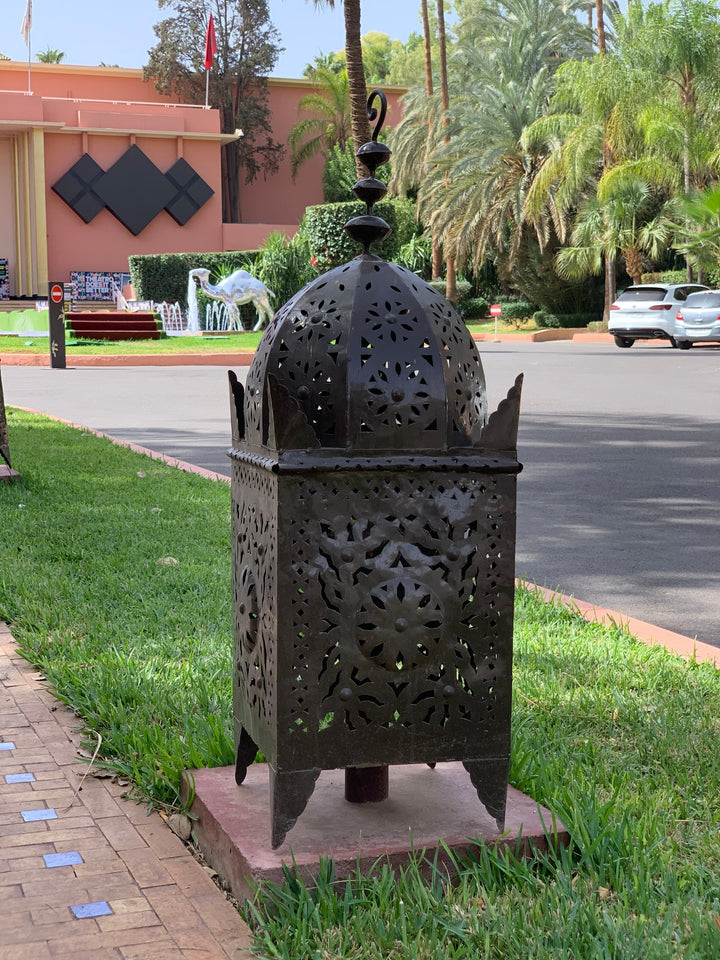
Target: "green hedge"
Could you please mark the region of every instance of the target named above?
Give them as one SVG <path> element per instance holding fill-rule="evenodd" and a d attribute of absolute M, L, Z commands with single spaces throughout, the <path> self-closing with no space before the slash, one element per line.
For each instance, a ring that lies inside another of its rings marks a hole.
<path fill-rule="evenodd" d="M 361 246 L 350 238 L 344 230 L 344 224 L 351 218 L 365 214 L 366 206 L 358 201 L 307 207 L 300 230 L 307 237 L 316 268 L 321 272 L 352 260 L 362 252 Z M 373 245 L 372 252 L 388 260 L 395 260 L 401 247 L 416 233 L 415 210 L 413 202 L 409 200 L 385 200 L 374 205 L 374 213 L 385 220 L 391 228 L 391 233 L 384 241 Z"/>
<path fill-rule="evenodd" d="M 251 269 L 258 251 L 246 251 L 198 253 L 184 253 L 149 255 L 134 255 L 129 257 L 131 281 L 138 300 L 166 301 L 170 303 L 178 302 L 187 307 L 187 296 L 188 274 L 191 269 L 208 268 L 214 276 L 221 270 L 228 272 L 235 269 Z"/>
<path fill-rule="evenodd" d="M 524 321 L 530 319 L 536 312 L 536 304 L 533 304 L 528 301 L 522 301 L 514 300 L 510 302 L 500 300 L 501 309 L 501 319 L 507 321 Z"/>
<path fill-rule="evenodd" d="M 471 296 L 473 289 L 471 283 L 463 278 L 456 278 L 457 302 L 457 307 L 459 312 L 464 316 L 467 312 L 466 308 L 469 300 L 473 298 Z M 446 296 L 446 279 L 430 280 L 429 285 L 439 292 L 442 296 Z"/>
<path fill-rule="evenodd" d="M 541 310 L 534 313 L 533 318 L 538 328 L 552 328 L 556 329 L 581 328 L 586 327 L 591 323 L 597 321 L 599 318 L 597 313 L 586 313 L 556 314 Z"/>
<path fill-rule="evenodd" d="M 480 318 L 485 318 L 489 312 L 489 303 L 484 297 L 469 297 L 463 302 L 464 316 L 475 319 Z"/>

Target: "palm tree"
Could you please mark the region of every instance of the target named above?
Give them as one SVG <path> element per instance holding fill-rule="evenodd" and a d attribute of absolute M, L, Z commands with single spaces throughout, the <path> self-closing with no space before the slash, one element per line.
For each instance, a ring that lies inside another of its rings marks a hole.
<path fill-rule="evenodd" d="M 657 195 L 648 183 L 638 178 L 631 177 L 624 181 L 618 181 L 609 189 L 601 190 L 598 196 L 586 200 L 580 207 L 571 236 L 571 244 L 558 252 L 556 260 L 559 275 L 572 279 L 580 279 L 592 274 L 600 274 L 607 260 L 616 260 L 618 254 L 622 254 L 627 272 L 635 285 L 641 282 L 643 259 L 657 260 L 668 246 L 675 232 L 674 203 L 670 201 L 658 205 Z"/>
<path fill-rule="evenodd" d="M 599 54 L 589 60 L 567 62 L 558 69 L 556 77 L 557 88 L 551 103 L 551 112 L 535 121 L 522 135 L 525 149 L 539 153 L 545 147 L 547 155 L 528 192 L 526 211 L 529 218 L 539 225 L 547 214 L 549 204 L 553 210 L 560 240 L 564 240 L 564 223 L 577 203 L 596 194 L 600 181 L 613 176 L 616 165 L 626 163 L 637 173 L 637 158 L 642 152 L 642 142 L 635 121 L 634 103 L 640 102 L 645 77 L 612 54 Z M 616 287 L 614 258 L 606 258 L 604 317 L 608 318 Z"/>
<path fill-rule="evenodd" d="M 319 66 L 314 69 L 312 77 L 317 89 L 301 98 L 298 104 L 298 111 L 309 115 L 297 123 L 290 131 L 288 141 L 291 151 L 291 172 L 294 180 L 300 167 L 312 157 L 322 152 L 326 155 L 337 144 L 343 152 L 351 136 L 350 102 L 348 76 L 344 68 L 337 72 L 327 66 Z"/>
<path fill-rule="evenodd" d="M 683 176 L 685 193 L 689 193 L 692 188 L 691 142 L 698 126 L 698 110 L 703 86 L 715 80 L 720 66 L 720 12 L 715 3 L 701 0 L 665 0 L 659 3 L 652 3 L 644 10 L 640 3 L 630 3 L 626 17 L 617 17 L 619 41 L 625 57 L 629 63 L 640 68 L 657 79 L 651 92 L 662 97 L 666 106 L 669 91 L 676 91 L 684 123 Z"/>
<path fill-rule="evenodd" d="M 436 167 L 428 176 L 419 193 L 420 211 L 434 229 L 445 231 L 454 244 L 461 262 L 470 259 L 477 269 L 490 250 L 507 249 L 511 260 L 517 252 L 527 218 L 525 212 L 527 194 L 541 166 L 542 155 L 523 150 L 521 140 L 524 129 L 544 113 L 551 91 L 551 79 L 546 67 L 521 81 L 522 62 L 502 63 L 512 59 L 511 49 L 506 47 L 491 62 L 475 65 L 473 97 L 467 97 L 455 110 L 450 143 L 435 150 Z M 439 204 L 435 198 L 439 179 L 449 173 L 446 191 Z M 538 228 L 546 241 L 547 219 L 537 218 Z"/>
<path fill-rule="evenodd" d="M 367 97 L 367 87 L 362 56 L 361 31 L 361 7 L 360 0 L 343 0 L 345 29 L 345 43 L 346 65 L 349 87 L 351 110 L 351 127 L 356 150 L 370 139 L 370 129 L 366 111 Z M 313 0 L 315 7 L 327 7 L 334 9 L 336 0 Z M 364 165 L 358 159 L 356 163 L 359 178 L 365 176 Z"/>
<path fill-rule="evenodd" d="M 552 0 L 506 0 L 502 11 L 483 7 L 484 19 L 459 24 L 460 40 L 450 62 L 454 93 L 444 137 L 437 136 L 432 155 L 433 166 L 419 192 L 420 212 L 433 230 L 446 232 L 446 243 L 462 263 L 470 258 L 477 267 L 491 249 L 507 252 L 511 261 L 517 252 L 528 219 L 525 210 L 528 191 L 541 166 L 545 146 L 539 151 L 523 148 L 522 138 L 525 128 L 544 114 L 552 92 L 554 71 L 563 53 L 557 37 L 565 37 L 569 49 L 589 50 L 589 33 L 570 12 L 561 11 Z M 547 240 L 547 218 L 537 218 L 537 228 L 541 238 Z M 504 38 L 502 45 L 496 42 L 497 35 Z"/>
<path fill-rule="evenodd" d="M 37 53 L 36 58 L 39 62 L 48 63 L 60 63 L 64 59 L 65 53 L 54 49 L 48 48 L 44 51 Z"/>
<path fill-rule="evenodd" d="M 674 246 L 687 257 L 699 270 L 720 268 L 720 185 L 715 184 L 704 191 L 693 195 L 684 200 L 681 205 L 685 218 L 685 223 L 678 228 L 679 239 Z"/>

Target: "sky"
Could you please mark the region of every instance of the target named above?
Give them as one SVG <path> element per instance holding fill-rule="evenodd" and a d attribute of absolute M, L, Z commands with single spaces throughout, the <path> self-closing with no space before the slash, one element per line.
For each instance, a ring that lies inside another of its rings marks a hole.
<path fill-rule="evenodd" d="M 147 60 L 147 51 L 157 42 L 152 26 L 169 15 L 167 7 L 160 11 L 155 0 L 121 0 L 117 7 L 107 0 L 32 0 L 32 26 L 31 41 L 32 61 L 36 60 L 36 54 L 49 48 L 64 52 L 64 63 L 75 65 L 97 65 L 102 62 L 123 67 L 141 68 Z M 315 10 L 313 3 L 302 0 L 269 0 L 270 20 L 279 32 L 284 51 L 280 56 L 272 76 L 299 79 L 305 66 L 319 53 L 325 54 L 344 48 L 344 26 L 341 0 L 336 0 L 336 10 Z M 405 42 L 413 31 L 421 32 L 419 12 L 421 0 L 362 0 L 361 32 L 378 31 Z M 21 27 L 28 0 L 0 0 L 3 28 L 0 34 L 0 52 L 14 60 L 28 61 L 28 49 L 21 35 Z"/>

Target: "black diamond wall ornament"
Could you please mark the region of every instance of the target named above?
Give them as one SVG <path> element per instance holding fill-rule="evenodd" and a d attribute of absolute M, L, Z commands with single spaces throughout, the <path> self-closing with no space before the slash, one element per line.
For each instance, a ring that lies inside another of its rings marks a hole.
<path fill-rule="evenodd" d="M 52 188 L 87 224 L 106 207 L 136 236 L 164 209 L 183 227 L 213 195 L 214 191 L 182 157 L 164 175 L 137 146 L 132 146 L 106 173 L 86 152 Z"/>
<path fill-rule="evenodd" d="M 98 195 L 113 214 L 134 235 L 139 235 L 175 195 L 176 189 L 156 166 L 135 144 L 128 149 L 98 181 L 95 188 Z"/>
<path fill-rule="evenodd" d="M 198 210 L 215 194 L 210 187 L 182 157 L 165 173 L 166 177 L 176 191 L 175 195 L 165 207 L 167 211 L 179 225 L 184 226 Z"/>
<path fill-rule="evenodd" d="M 105 201 L 98 196 L 95 189 L 96 185 L 104 175 L 104 171 L 86 152 L 52 187 L 53 191 L 61 197 L 85 223 L 90 223 L 105 206 Z"/>

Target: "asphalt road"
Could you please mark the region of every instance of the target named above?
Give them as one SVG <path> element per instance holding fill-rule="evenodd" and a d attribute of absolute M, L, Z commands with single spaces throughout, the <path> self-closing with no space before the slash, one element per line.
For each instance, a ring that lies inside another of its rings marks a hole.
<path fill-rule="evenodd" d="M 609 344 L 542 343 L 481 343 L 491 409 L 498 404 L 520 371 L 525 373 L 519 437 L 519 456 L 525 467 L 518 480 L 517 574 L 537 583 L 715 645 L 720 645 L 720 346 L 681 351 L 657 343 L 620 350 Z M 229 409 L 225 367 L 148 367 L 51 369 L 2 366 L 6 404 L 36 409 L 91 427 L 228 475 Z"/>

